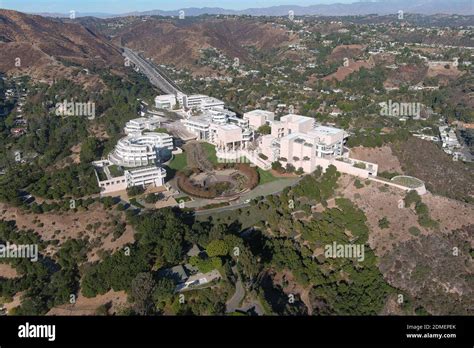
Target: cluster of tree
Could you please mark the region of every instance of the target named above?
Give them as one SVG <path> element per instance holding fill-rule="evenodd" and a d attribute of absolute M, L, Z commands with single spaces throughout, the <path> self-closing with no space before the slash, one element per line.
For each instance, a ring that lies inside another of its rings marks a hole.
<path fill-rule="evenodd" d="M 337 182 L 340 175 L 335 166 L 330 165 L 322 175 L 322 168 L 318 167 L 312 174 L 304 176 L 297 186 L 294 187 L 293 192 L 297 197 L 305 197 L 312 200 L 316 200 L 318 202 L 326 201 L 333 193 L 337 186 Z"/>
<path fill-rule="evenodd" d="M 129 187 L 126 189 L 127 193 L 128 196 L 131 197 L 137 196 L 142 194 L 145 192 L 145 188 L 142 186 L 131 186 L 133 187 Z"/>
<path fill-rule="evenodd" d="M 28 122 L 28 136 L 17 139 L 8 137 L 8 131 L 0 139 L 0 166 L 8 168 L 0 183 L 0 199 L 18 206 L 24 204 L 19 194 L 29 186 L 33 194 L 50 199 L 59 199 L 65 197 L 81 197 L 98 192 L 95 176 L 89 163 L 110 150 L 120 136 L 125 122 L 135 117 L 140 108 L 138 98 L 151 99 L 155 93 L 152 87 L 145 77 L 133 72 L 126 76 L 120 77 L 102 71 L 102 79 L 108 87 L 104 92 L 88 90 L 70 80 L 60 79 L 51 85 L 37 84 L 28 88 L 30 93 L 24 106 L 24 117 Z M 101 117 L 92 122 L 85 117 L 56 115 L 56 104 L 64 101 L 73 102 L 95 102 L 96 112 Z M 88 138 L 88 123 L 98 121 L 107 125 L 108 141 L 104 144 L 93 138 Z M 12 156 L 12 145 L 23 154 L 32 154 L 37 157 L 27 165 L 19 166 Z M 71 154 L 71 147 L 82 143 L 80 155 L 82 165 L 72 164 L 72 158 L 65 158 Z M 51 166 L 64 158 L 70 166 L 60 169 Z M 34 206 L 37 211 L 44 209 Z"/>
<path fill-rule="evenodd" d="M 301 167 L 297 169 L 290 163 L 287 163 L 285 167 L 283 167 L 281 163 L 278 161 L 274 161 L 276 162 L 272 162 L 272 169 L 276 171 L 281 174 L 288 173 L 296 173 L 294 174 L 300 175 L 304 173 L 304 171 Z"/>
<path fill-rule="evenodd" d="M 130 72 L 127 76 L 121 77 L 104 72 L 101 77 L 106 84 L 108 88 L 105 92 L 101 94 L 96 104 L 96 111 L 100 116 L 98 120 L 106 129 L 109 138 L 107 142 L 104 146 L 104 152 L 106 153 L 112 150 L 115 145 L 117 140 L 121 137 L 126 122 L 131 119 L 135 118 L 140 109 L 140 103 L 138 99 L 147 99 L 152 100 L 156 94 L 150 83 L 144 76 Z"/>
<path fill-rule="evenodd" d="M 145 198 L 145 202 L 149 204 L 153 204 L 164 198 L 164 195 L 161 193 L 156 194 L 150 193 L 152 194 L 148 194 Z"/>
<path fill-rule="evenodd" d="M 104 260 L 98 263 L 92 265 L 86 269 L 81 281 L 81 290 L 83 295 L 87 297 L 92 297 L 103 294 L 112 289 L 116 291 L 124 290 L 129 291 L 133 280 L 139 273 L 151 271 L 151 256 L 146 252 L 152 252 L 146 248 L 139 248 L 136 246 L 128 246 L 122 250 L 118 251 L 111 255 L 106 256 Z"/>
<path fill-rule="evenodd" d="M 260 126 L 257 131 L 258 133 L 263 135 L 267 135 L 271 133 L 271 127 L 267 124 Z"/>
<path fill-rule="evenodd" d="M 73 296 L 77 296 L 78 289 L 79 285 L 78 281 L 79 277 L 77 266 L 74 262 L 65 262 L 64 256 L 67 252 L 62 252 L 60 258 L 61 264 L 50 258 L 43 255 L 42 250 L 48 245 L 35 234 L 30 231 L 18 231 L 14 222 L 10 222 L 0 221 L 0 240 L 8 241 L 17 244 L 35 244 L 39 245 L 38 260 L 23 258 L 19 258 L 3 259 L 2 262 L 7 262 L 14 267 L 20 276 L 16 278 L 0 280 L 0 296 L 11 299 L 13 295 L 20 291 L 24 291 L 21 301 L 21 305 L 13 310 L 10 314 L 23 315 L 43 315 L 50 309 L 55 306 L 69 302 Z"/>
<path fill-rule="evenodd" d="M 349 89 L 365 94 L 370 95 L 374 92 L 374 89 L 381 91 L 385 90 L 383 84 L 386 79 L 386 72 L 381 66 L 377 66 L 372 69 L 368 69 L 364 67 L 357 71 L 351 74 L 342 81 L 338 82 L 336 86 Z"/>
<path fill-rule="evenodd" d="M 15 206 L 20 206 L 24 204 L 24 199 L 21 198 L 24 194 L 22 190 L 40 179 L 44 174 L 39 167 L 27 165 L 16 165 L 16 166 L 7 171 L 5 175 L 0 176 L 0 200 Z"/>
<path fill-rule="evenodd" d="M 98 193 L 99 191 L 93 167 L 89 164 L 73 164 L 69 166 L 55 171 L 46 173 L 38 180 L 34 183 L 30 185 L 30 189 L 33 194 L 44 198 L 57 200 L 67 197 L 73 197 L 77 198 Z"/>
<path fill-rule="evenodd" d="M 287 270 L 291 271 L 297 281 L 304 286 L 312 286 L 313 303 L 318 314 L 361 315 L 371 315 L 379 313 L 385 303 L 387 295 L 393 290 L 385 282 L 377 267 L 375 256 L 366 244 L 368 235 L 365 216 L 362 211 L 354 207 L 350 201 L 343 199 L 337 199 L 337 208 L 327 209 L 317 218 L 312 220 L 304 225 L 302 239 L 310 242 L 311 250 L 289 238 L 272 239 L 267 242 L 265 255 L 271 255 L 270 264 L 279 271 Z M 312 250 L 330 245 L 335 242 L 341 244 L 355 244 L 360 245 L 365 249 L 363 261 L 352 258 L 329 258 L 324 255 L 319 255 L 314 259 Z M 346 231 L 350 231 L 351 239 L 347 235 Z"/>
<path fill-rule="evenodd" d="M 404 199 L 405 205 L 407 207 L 411 207 L 414 203 L 415 211 L 418 217 L 418 222 L 421 226 L 429 228 L 437 228 L 440 224 L 436 221 L 431 219 L 428 206 L 422 202 L 421 198 L 415 190 L 410 190 L 406 195 Z"/>
<path fill-rule="evenodd" d="M 194 256 L 190 258 L 190 264 L 195 267 L 201 272 L 203 273 L 207 273 L 215 269 L 220 269 L 222 266 L 222 261 L 220 257 L 208 257 Z"/>
<path fill-rule="evenodd" d="M 362 146 L 367 147 L 380 147 L 385 144 L 399 141 L 403 141 L 407 140 L 410 135 L 408 131 L 403 129 L 399 129 L 391 133 L 385 134 L 381 134 L 377 131 L 368 133 L 357 133 L 349 138 L 347 142 L 347 146 L 352 147 Z"/>
<path fill-rule="evenodd" d="M 260 266 L 242 238 L 234 234 L 241 230 L 237 225 L 233 226 L 209 221 L 198 222 L 180 210 L 167 208 L 131 217 L 129 221 L 136 230 L 136 242 L 92 265 L 84 265 L 81 285 L 82 293 L 89 298 L 111 290 L 126 290 L 134 304 L 130 313 L 141 314 L 159 313 L 163 311 L 179 314 L 211 314 L 223 313 L 222 308 L 211 310 L 202 308 L 201 296 L 206 297 L 206 290 L 192 296 L 195 302 L 187 297 L 186 306 L 178 302 L 178 297 L 174 292 L 176 285 L 171 279 L 160 276 L 158 270 L 186 262 L 186 251 L 195 243 L 206 250 L 206 256 L 191 257 L 188 262 L 203 272 L 208 272 L 216 268 L 225 274 L 231 274 L 230 265 L 238 262 L 244 279 L 253 279 L 260 270 Z M 81 250 L 75 241 L 68 249 Z M 224 301 L 213 297 L 212 303 Z M 78 256 L 78 252 L 71 253 Z"/>
<path fill-rule="evenodd" d="M 80 161 L 85 164 L 89 163 L 99 158 L 101 154 L 101 144 L 96 138 L 90 137 L 83 141 L 83 142 L 81 146 L 80 157 Z"/>

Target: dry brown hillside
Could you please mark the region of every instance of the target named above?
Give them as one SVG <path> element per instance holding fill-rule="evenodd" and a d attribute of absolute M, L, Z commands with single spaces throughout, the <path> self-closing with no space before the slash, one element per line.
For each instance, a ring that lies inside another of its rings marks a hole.
<path fill-rule="evenodd" d="M 268 50 L 285 45 L 295 39 L 282 29 L 274 27 L 268 24 L 259 23 L 253 20 L 217 19 L 202 21 L 178 21 L 158 19 L 153 18 L 146 21 L 136 21 L 115 33 L 114 42 L 128 47 L 132 49 L 145 52 L 146 56 L 154 59 L 156 63 L 174 64 L 180 67 L 191 68 L 200 55 L 199 50 L 214 47 L 230 58 L 238 57 L 244 63 L 249 61 L 250 56 L 246 46 L 253 46 L 258 50 Z"/>
<path fill-rule="evenodd" d="M 401 66 L 396 69 L 389 72 L 386 82 L 387 85 L 394 86 L 400 86 L 405 84 L 409 84 L 411 85 L 416 84 L 424 80 L 426 76 L 428 70 L 427 66 L 422 65 L 418 66 L 412 65 L 407 65 L 405 66 Z"/>
<path fill-rule="evenodd" d="M 434 143 L 416 138 L 410 137 L 406 142 L 399 142 L 391 145 L 392 152 L 396 155 L 401 164 L 403 172 L 409 175 L 414 176 L 424 181 L 427 188 L 430 192 L 466 202 L 473 202 L 474 196 L 474 174 L 471 165 L 460 162 L 454 162 L 451 156 L 447 155 Z"/>
<path fill-rule="evenodd" d="M 340 45 L 334 48 L 331 54 L 328 59 L 331 62 L 337 62 L 341 61 L 345 58 L 353 59 L 358 58 L 359 58 L 366 48 L 366 46 L 353 44 L 354 45 Z"/>
<path fill-rule="evenodd" d="M 58 77 L 76 77 L 82 68 L 102 67 L 123 65 L 123 60 L 120 51 L 108 42 L 106 38 L 79 24 L 74 22 L 26 14 L 8 10 L 0 10 L 0 63 L 0 71 L 12 74 L 27 74 L 39 80 L 50 81 Z M 95 75 L 80 74 L 78 78 L 82 82 L 94 83 Z M 73 64 L 79 66 L 74 68 Z"/>

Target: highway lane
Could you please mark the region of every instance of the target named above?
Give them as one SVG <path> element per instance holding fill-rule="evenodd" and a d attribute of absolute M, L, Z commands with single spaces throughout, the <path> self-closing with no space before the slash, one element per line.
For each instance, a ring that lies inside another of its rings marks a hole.
<path fill-rule="evenodd" d="M 178 87 L 157 67 L 153 64 L 142 57 L 132 50 L 123 46 L 123 55 L 131 61 L 135 65 L 140 69 L 140 71 L 148 77 L 151 83 L 167 94 L 173 94 L 182 93 Z"/>

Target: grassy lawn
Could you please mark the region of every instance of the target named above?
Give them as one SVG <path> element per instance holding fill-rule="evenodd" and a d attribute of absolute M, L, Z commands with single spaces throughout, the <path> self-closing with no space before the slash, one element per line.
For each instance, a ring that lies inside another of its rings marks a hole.
<path fill-rule="evenodd" d="M 175 155 L 171 162 L 169 164 L 169 168 L 173 169 L 177 171 L 184 169 L 187 165 L 187 158 L 186 153 L 180 153 L 182 154 Z"/>
<path fill-rule="evenodd" d="M 401 176 L 391 180 L 392 182 L 411 188 L 415 188 L 420 187 L 423 183 L 423 182 L 415 178 L 413 178 L 406 176 Z"/>
<path fill-rule="evenodd" d="M 157 128 L 152 132 L 162 133 L 169 134 L 169 131 L 165 128 Z"/>
<path fill-rule="evenodd" d="M 278 179 L 279 178 L 274 177 L 269 171 L 265 171 L 260 168 L 257 168 L 257 170 L 259 174 L 259 185 L 260 185 L 274 181 Z"/>
<path fill-rule="evenodd" d="M 108 168 L 112 177 L 119 177 L 124 175 L 123 169 L 120 167 L 116 165 L 110 165 Z"/>
<path fill-rule="evenodd" d="M 213 165 L 217 165 L 218 163 L 218 159 L 217 159 L 215 146 L 208 143 L 202 143 L 200 144 L 206 153 L 209 160 Z"/>
<path fill-rule="evenodd" d="M 182 196 L 177 198 L 176 199 L 176 200 L 178 203 L 182 201 L 185 202 L 191 201 L 192 199 L 188 196 Z"/>

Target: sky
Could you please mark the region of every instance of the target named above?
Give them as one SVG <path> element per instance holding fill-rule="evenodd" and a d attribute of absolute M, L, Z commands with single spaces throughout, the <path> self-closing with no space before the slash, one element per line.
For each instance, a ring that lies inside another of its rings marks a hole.
<path fill-rule="evenodd" d="M 118 14 L 137 11 L 157 10 L 174 10 L 191 7 L 218 7 L 228 9 L 242 10 L 248 8 L 254 8 L 267 7 L 281 5 L 293 5 L 306 6 L 318 4 L 343 3 L 351 3 L 359 1 L 357 0 L 0 0 L 0 8 L 10 9 L 30 13 L 46 12 L 55 13 L 68 13 L 72 10 L 85 13 L 101 13 Z"/>

